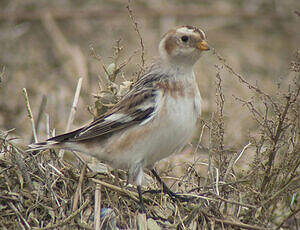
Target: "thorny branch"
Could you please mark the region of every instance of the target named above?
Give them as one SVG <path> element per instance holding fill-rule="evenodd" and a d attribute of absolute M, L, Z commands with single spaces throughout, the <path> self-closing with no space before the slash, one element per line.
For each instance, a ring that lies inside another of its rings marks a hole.
<path fill-rule="evenodd" d="M 238 74 L 228 63 L 227 65 L 226 59 L 219 54 L 217 52 L 214 48 L 213 50 L 213 53 L 228 71 L 238 78 L 241 83 L 245 84 L 248 88 L 253 90 L 257 92 L 258 94 L 263 96 L 267 98 L 272 104 L 277 111 L 279 111 L 278 107 L 277 107 L 276 103 L 274 103 L 271 97 L 260 89 L 260 88 L 251 84 L 242 77 L 242 75 Z"/>
<path fill-rule="evenodd" d="M 267 168 L 266 171 L 262 184 L 261 188 L 261 192 L 265 190 L 265 188 L 269 182 L 270 180 L 271 175 L 270 174 L 272 167 L 274 163 L 275 158 L 277 151 L 277 144 L 279 141 L 280 135 L 282 134 L 283 130 L 283 125 L 287 116 L 288 111 L 291 105 L 296 102 L 297 99 L 299 94 L 300 88 L 300 87 L 299 87 L 295 95 L 292 98 L 292 95 L 287 96 L 286 99 L 286 104 L 282 113 L 281 112 L 281 116 L 279 118 L 278 127 L 277 125 L 276 131 L 274 135 L 272 135 L 273 145 L 273 146 L 270 152 L 267 164 Z"/>
<path fill-rule="evenodd" d="M 129 13 L 129 16 L 133 24 L 135 30 L 138 35 L 140 41 L 141 51 L 141 64 L 140 68 L 141 68 L 139 73 L 138 75 L 138 79 L 144 70 L 145 62 L 145 57 L 144 59 L 145 54 L 145 50 L 143 40 L 138 27 L 138 23 L 137 23 L 132 10 L 130 6 L 130 0 L 128 0 L 128 5 L 126 7 Z"/>
<path fill-rule="evenodd" d="M 218 161 L 220 171 L 223 176 L 223 171 L 226 167 L 226 162 L 224 158 L 224 109 L 225 97 L 222 90 L 222 81 L 220 73 L 220 67 L 216 66 L 217 70 L 216 79 L 216 103 L 218 111 L 218 116 L 215 122 L 217 126 L 216 128 L 217 134 L 216 138 L 218 142 L 217 146 L 217 150 L 219 157 L 219 163 Z"/>

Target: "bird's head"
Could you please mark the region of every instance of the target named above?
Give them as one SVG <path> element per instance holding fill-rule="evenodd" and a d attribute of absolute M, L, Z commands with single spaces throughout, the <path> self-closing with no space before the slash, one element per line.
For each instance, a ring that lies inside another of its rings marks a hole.
<path fill-rule="evenodd" d="M 203 51 L 208 51 L 210 49 L 206 41 L 206 35 L 202 30 L 192 26 L 181 26 L 170 30 L 164 35 L 159 45 L 159 52 L 162 59 L 171 63 L 178 65 L 182 65 L 193 66 L 199 58 Z"/>

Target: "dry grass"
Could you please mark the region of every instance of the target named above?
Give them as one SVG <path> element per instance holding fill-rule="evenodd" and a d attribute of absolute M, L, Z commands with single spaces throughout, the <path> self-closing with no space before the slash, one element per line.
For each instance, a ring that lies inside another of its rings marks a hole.
<path fill-rule="evenodd" d="M 300 51 L 296 50 L 299 39 L 296 28 L 297 23 L 292 19 L 298 15 L 288 12 L 289 6 L 284 4 L 274 4 L 276 10 L 263 14 L 272 5 L 255 3 L 252 7 L 257 7 L 255 13 L 250 14 L 249 5 L 245 4 L 244 9 L 240 8 L 240 22 L 236 23 L 223 11 L 224 20 L 220 21 L 208 16 L 199 23 L 196 18 L 167 11 L 169 15 L 165 16 L 162 11 L 156 11 L 160 20 L 151 23 L 160 23 L 162 30 L 177 17 L 181 24 L 187 21 L 206 25 L 210 41 L 214 44 L 220 44 L 216 49 L 226 55 L 226 59 L 216 52 L 203 58 L 201 68 L 195 67 L 199 76 L 199 86 L 204 102 L 203 120 L 199 123 L 199 131 L 190 145 L 185 148 L 181 154 L 162 161 L 157 166 L 161 176 L 173 190 L 194 198 L 191 202 L 177 202 L 159 192 L 160 186 L 148 175 L 143 191 L 159 191 L 145 194 L 147 217 L 138 214 L 138 196 L 134 187 L 126 185 L 125 172 L 116 170 L 112 174 L 101 168 L 93 168 L 97 163 L 92 159 L 86 159 L 87 165 L 76 159 L 68 151 L 62 159 L 58 153 L 51 150 L 32 154 L 24 152 L 25 144 L 36 138 L 41 140 L 53 134 L 52 127 L 64 131 L 68 119 L 76 114 L 74 124 L 80 124 L 88 118 L 88 112 L 83 109 L 89 103 L 90 118 L 106 111 L 123 95 L 131 84 L 129 80 L 139 76 L 148 57 L 147 50 L 151 50 L 159 39 L 157 31 L 139 13 L 145 6 L 137 4 L 129 10 L 130 17 L 110 19 L 110 23 L 100 23 L 82 14 L 77 15 L 76 7 L 65 1 L 65 10 L 70 14 L 50 13 L 39 15 L 18 14 L 16 18 L 3 19 L 0 25 L 4 35 L 0 37 L 2 49 L 0 60 L 4 65 L 0 75 L 0 183 L 0 229 L 93 229 L 97 222 L 103 228 L 109 229 L 109 225 L 117 226 L 121 229 L 144 229 L 143 225 L 158 225 L 163 229 L 299 229 L 299 223 L 300 103 L 299 96 L 300 84 Z M 22 88 L 26 88 L 35 123 L 26 118 L 26 102 L 16 98 L 22 94 Z M 31 7 L 25 3 L 18 5 L 16 0 L 2 7 L 11 14 Z M 84 79 L 78 103 L 72 104 L 78 75 Z M 196 14 L 192 7 L 207 7 L 207 12 L 218 12 L 219 2 L 207 6 L 190 2 L 191 15 Z M 125 38 L 114 42 L 101 39 L 88 45 L 84 34 L 89 37 L 88 43 L 96 38 L 103 38 L 103 30 L 108 38 Z M 228 1 L 221 6 L 229 12 L 236 12 L 236 4 Z M 123 3 L 115 1 L 114 13 L 121 4 L 124 10 L 121 14 L 128 14 Z M 91 4 L 78 3 L 79 7 L 85 6 L 88 12 Z M 103 7 L 113 8 L 112 4 L 104 1 Z M 90 47 L 91 55 L 83 51 L 84 47 Z M 37 132 L 37 137 L 31 133 L 35 125 Z M 265 24 L 255 25 L 253 18 Z M 151 12 L 157 6 L 153 3 L 149 8 Z M 33 6 L 39 9 L 39 3 L 33 2 Z M 52 8 L 51 3 L 43 9 Z M 18 25 L 12 29 L 10 23 Z M 168 1 L 169 7 L 176 7 Z M 90 102 L 93 95 L 95 103 Z M 68 18 L 75 19 L 71 23 Z M 69 115 L 71 106 L 73 112 Z"/>

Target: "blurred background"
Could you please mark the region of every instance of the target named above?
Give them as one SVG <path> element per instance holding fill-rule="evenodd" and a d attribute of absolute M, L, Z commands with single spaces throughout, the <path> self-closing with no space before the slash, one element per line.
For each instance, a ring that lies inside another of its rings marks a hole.
<path fill-rule="evenodd" d="M 259 209 L 241 209 L 242 206 L 210 201 L 209 208 L 214 216 L 221 219 L 230 217 L 230 221 L 239 219 L 246 223 L 254 223 L 258 226 L 273 227 L 285 222 L 289 230 L 299 219 L 299 197 L 296 193 L 299 189 L 299 134 L 299 101 L 290 108 L 282 128 L 279 124 L 286 102 L 285 94 L 290 85 L 299 87 L 300 33 L 300 0 L 163 0 L 130 0 L 130 8 L 137 24 L 144 45 L 146 65 L 158 54 L 158 44 L 163 34 L 173 27 L 180 25 L 192 25 L 205 30 L 212 51 L 205 53 L 194 67 L 203 100 L 202 119 L 199 123 L 199 128 L 190 144 L 178 154 L 161 161 L 156 168 L 164 181 L 175 191 L 193 191 L 195 186 L 203 186 L 203 191 L 198 188 L 195 193 L 208 195 L 223 182 L 229 186 L 221 187 L 219 196 L 255 206 Z M 95 105 L 95 95 L 99 95 L 101 90 L 100 80 L 104 78 L 103 65 L 110 68 L 114 62 L 118 65 L 126 64 L 117 76 L 116 83 L 137 78 L 141 63 L 141 43 L 128 9 L 128 0 L 0 0 L 0 137 L 3 131 L 11 130 L 11 137 L 18 137 L 13 141 L 23 148 L 33 141 L 31 123 L 28 117 L 22 89 L 26 87 L 35 122 L 39 124 L 37 131 L 40 142 L 47 138 L 47 114 L 51 130 L 55 129 L 57 135 L 65 132 L 78 80 L 82 77 L 83 81 L 74 121 L 70 129 L 81 127 L 94 118 L 88 108 Z M 2 197 L 10 203 L 1 205 L 0 219 L 7 220 L 8 229 L 20 220 L 12 201 L 29 220 L 32 226 L 40 226 L 65 217 L 70 210 L 74 192 L 77 186 L 80 167 L 70 167 L 78 170 L 76 175 L 53 154 L 39 154 L 33 158 L 24 156 L 27 166 L 20 164 L 23 160 L 6 142 L 2 141 L 0 156 L 10 152 L 8 160 L 1 158 L 0 186 L 5 194 L 19 194 L 24 194 L 23 177 L 28 185 L 26 167 L 32 176 L 36 190 L 29 193 L 37 195 L 13 195 L 15 199 Z M 130 204 L 117 193 L 107 193 L 105 187 L 101 195 L 115 198 L 103 199 L 102 207 L 114 207 L 121 215 L 117 222 L 126 226 L 132 222 L 136 206 L 132 199 L 131 211 L 122 204 Z M 247 81 L 270 96 L 266 99 L 240 82 L 237 76 L 229 71 L 214 53 L 214 48 L 232 68 Z M 220 79 L 224 98 L 224 131 L 222 120 L 218 116 L 220 109 L 220 91 L 217 86 Z M 242 101 L 252 101 L 255 109 L 263 114 L 258 120 L 262 123 L 261 128 L 253 118 L 256 111 L 250 111 Z M 88 201 L 96 186 L 87 178 L 83 197 Z M 194 213 L 193 204 L 181 208 L 182 217 Z M 294 73 L 290 65 L 298 49 L 298 62 L 294 62 Z M 292 211 L 295 215 L 295 221 L 288 222 L 286 218 Z M 271 100 L 280 107 L 281 115 L 275 112 Z M 116 43 L 123 47 L 116 58 Z M 208 160 L 216 170 L 206 170 Z M 272 169 L 268 167 L 276 155 L 276 163 Z M 97 175 L 103 180 L 111 180 L 110 176 Z M 60 198 L 62 206 L 56 204 L 56 193 Z M 278 141 L 269 135 L 276 130 Z M 156 185 L 148 176 L 150 188 Z M 92 212 L 93 202 L 85 213 Z M 111 205 L 111 200 L 116 200 L 115 205 Z M 46 165 L 40 168 L 40 161 Z M 42 206 L 35 206 L 38 200 Z M 38 123 L 38 115 L 43 110 Z M 219 216 L 219 208 L 223 214 Z"/>
<path fill-rule="evenodd" d="M 133 79 L 139 70 L 141 48 L 139 38 L 135 30 L 127 9 L 128 2 L 121 0 L 53 0 L 49 1 L 43 0 L 0 0 L 0 66 L 2 70 L 0 88 L 0 128 L 4 130 L 15 128 L 13 134 L 18 136 L 23 144 L 28 144 L 31 140 L 32 133 L 21 88 L 27 89 L 33 114 L 36 119 L 44 95 L 48 100 L 44 111 L 49 114 L 51 129 L 55 128 L 57 133 L 64 132 L 73 100 L 78 78 L 83 76 L 83 84 L 75 119 L 71 129 L 78 128 L 93 118 L 88 111 L 87 107 L 94 104 L 95 99 L 92 95 L 99 93 L 98 78 L 104 75 L 101 63 L 91 55 L 91 48 L 99 55 L 106 66 L 112 63 L 113 47 L 120 38 L 123 49 L 120 58 L 120 63 L 133 56 L 123 70 L 125 79 Z M 289 62 L 300 43 L 299 0 L 255 0 L 247 1 L 237 0 L 225 1 L 193 0 L 188 1 L 178 0 L 161 1 L 157 0 L 131 0 L 131 8 L 135 17 L 145 48 L 145 59 L 147 64 L 158 54 L 157 49 L 158 43 L 165 32 L 176 25 L 194 25 L 206 31 L 208 41 L 227 61 L 239 73 L 250 82 L 258 85 L 270 95 L 276 95 L 278 84 L 284 85 L 287 80 Z M 219 67 L 219 62 L 213 52 L 205 54 L 195 66 L 195 70 L 203 100 L 203 120 L 209 120 L 216 107 L 215 98 L 216 93 L 215 84 L 217 71 L 220 70 L 225 98 L 225 143 L 229 146 L 243 146 L 248 142 L 249 136 L 256 128 L 246 108 L 236 101 L 232 95 L 245 99 L 251 98 L 251 92 Z M 42 116 L 38 132 L 39 140 L 46 138 L 46 116 Z M 204 131 L 203 144 L 207 146 L 208 136 Z"/>

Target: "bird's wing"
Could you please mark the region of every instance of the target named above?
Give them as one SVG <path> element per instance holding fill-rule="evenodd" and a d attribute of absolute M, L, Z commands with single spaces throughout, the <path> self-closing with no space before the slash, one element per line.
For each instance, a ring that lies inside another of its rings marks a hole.
<path fill-rule="evenodd" d="M 64 142 L 68 142 L 79 141 L 101 136 L 108 134 L 112 134 L 115 132 L 136 124 L 144 124 L 153 118 L 156 112 L 155 110 L 157 107 L 157 99 L 159 90 L 156 86 L 156 80 L 160 77 L 155 74 L 149 74 L 139 80 L 129 92 L 129 93 L 122 98 L 107 114 L 98 118 L 86 126 L 72 132 L 64 134 L 49 139 L 46 141 Z"/>
<path fill-rule="evenodd" d="M 78 141 L 87 139 L 115 132 L 130 126 L 141 123 L 145 122 L 153 116 L 156 105 L 155 104 L 155 94 L 153 90 L 144 90 L 144 92 L 139 92 L 139 94 L 133 94 L 121 100 L 111 113 L 103 117 L 98 118 L 87 126 L 80 130 L 74 137 L 69 139 L 68 141 Z"/>

